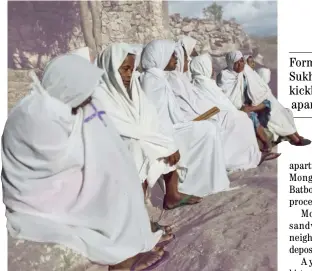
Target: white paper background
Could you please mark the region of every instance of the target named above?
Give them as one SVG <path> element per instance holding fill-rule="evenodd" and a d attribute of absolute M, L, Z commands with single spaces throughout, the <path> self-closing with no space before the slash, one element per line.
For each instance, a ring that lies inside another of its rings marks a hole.
<path fill-rule="evenodd" d="M 281 103 L 290 107 L 292 100 L 301 101 L 312 101 L 312 97 L 306 96 L 289 96 L 289 72 L 294 69 L 290 67 L 290 56 L 300 59 L 312 59 L 312 54 L 289 54 L 289 52 L 312 52 L 311 19 L 312 1 L 306 0 L 280 0 L 278 3 L 278 97 Z M 289 239 L 289 235 L 293 233 L 299 234 L 299 231 L 289 230 L 289 223 L 294 222 L 307 222 L 308 218 L 301 218 L 301 207 L 295 207 L 289 208 L 289 198 L 300 199 L 312 199 L 311 195 L 307 194 L 289 194 L 289 188 L 290 187 L 288 163 L 307 163 L 312 161 L 312 145 L 305 147 L 294 147 L 284 142 L 278 149 L 282 154 L 279 160 L 278 167 L 278 270 L 284 271 L 288 270 L 307 271 L 312 269 L 307 266 L 301 266 L 302 257 L 297 254 L 292 255 L 288 252 L 291 245 Z M 296 119 L 298 131 L 304 136 L 312 139 L 312 118 Z M 295 116 L 312 117 L 312 110 L 300 112 L 293 111 Z M 310 245 L 297 242 L 292 242 L 296 246 L 306 247 Z M 301 174 L 312 174 L 312 170 L 304 170 Z M 306 254 L 306 258 L 312 260 L 312 254 Z M 301 231 L 305 234 L 312 231 Z M 302 87 L 305 83 L 298 83 Z M 311 188 L 312 185 L 304 183 Z M 303 70 L 309 71 L 309 67 Z M 301 69 L 297 67 L 297 72 Z"/>

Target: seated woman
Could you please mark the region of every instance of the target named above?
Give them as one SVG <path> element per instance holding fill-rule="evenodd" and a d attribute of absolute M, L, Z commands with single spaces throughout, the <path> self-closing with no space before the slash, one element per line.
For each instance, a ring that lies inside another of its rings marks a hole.
<path fill-rule="evenodd" d="M 226 131 L 227 127 L 225 126 L 224 145 L 228 147 L 226 151 L 237 153 L 233 160 L 236 158 L 236 162 L 232 160 L 232 164 L 241 165 L 242 168 L 246 168 L 256 166 L 257 161 L 261 155 L 261 162 L 277 158 L 281 154 L 273 153 L 259 153 L 259 149 L 254 130 L 253 124 L 245 113 L 237 109 L 225 95 L 222 91 L 216 84 L 215 80 L 211 78 L 213 70 L 212 69 L 212 64 L 211 57 L 207 54 L 205 54 L 194 58 L 191 62 L 190 67 L 193 79 L 193 91 L 197 91 L 203 100 L 208 100 L 217 106 L 221 111 L 218 115 L 223 112 L 227 112 L 228 122 L 235 126 L 228 132 Z"/>
<path fill-rule="evenodd" d="M 9 233 L 12 237 L 36 242 L 61 244 L 78 252 L 93 262 L 110 266 L 108 270 L 149 270 L 166 259 L 168 255 L 158 243 L 162 237 L 163 231 L 152 232 L 147 212 L 144 205 L 143 194 L 133 160 L 112 124 L 98 102 L 93 96 L 103 72 L 81 57 L 74 55 L 64 55 L 56 58 L 46 66 L 41 85 L 36 76 L 32 75 L 34 82 L 32 92 L 18 103 L 9 114 L 2 138 L 2 161 L 3 165 L 2 176 L 4 200 L 6 207 L 7 225 Z"/>
<path fill-rule="evenodd" d="M 181 109 L 185 114 L 187 120 L 192 120 L 204 113 L 215 106 L 222 110 L 218 114 L 214 115 L 211 119 L 217 122 L 221 132 L 221 140 L 225 156 L 226 167 L 229 172 L 254 168 L 260 163 L 261 156 L 252 124 L 246 114 L 234 110 L 230 111 L 220 104 L 213 100 L 210 100 L 208 96 L 203 94 L 203 92 L 189 82 L 188 78 L 183 73 L 188 70 L 188 64 L 186 51 L 181 44 L 177 44 L 175 52 L 177 59 L 177 70 L 169 71 L 166 71 L 167 79 Z"/>
<path fill-rule="evenodd" d="M 289 138 L 291 144 L 298 146 L 304 146 L 310 144 L 311 141 L 300 136 L 297 131 L 292 115 L 283 107 L 273 95 L 269 87 L 263 81 L 256 72 L 252 70 L 250 66 L 244 64 L 244 60 L 241 52 L 237 51 L 226 54 L 227 68 L 221 71 L 217 78 L 217 83 L 236 108 L 244 111 L 248 113 L 253 122 L 260 140 L 264 143 L 264 149 L 268 151 L 267 139 L 264 133 L 263 127 L 268 128 L 275 136 L 276 141 L 278 136 Z"/>
<path fill-rule="evenodd" d="M 187 170 L 179 164 L 180 154 L 172 136 L 165 135 L 160 128 L 157 112 L 153 105 L 149 102 L 142 90 L 137 77 L 133 72 L 135 69 L 136 58 L 133 51 L 129 45 L 120 43 L 108 46 L 98 57 L 99 68 L 104 69 L 103 78 L 102 91 L 98 97 L 122 138 L 127 145 L 134 158 L 144 190 L 146 190 L 145 182 L 152 188 L 157 180 L 163 175 L 166 187 L 166 193 L 164 199 L 164 209 L 170 209 L 187 204 L 194 204 L 199 202 L 200 198 L 183 194 L 178 191 L 178 185 L 179 175 L 183 176 Z"/>
<path fill-rule="evenodd" d="M 162 131 L 167 135 L 174 138 L 181 154 L 181 160 L 188 170 L 185 178 L 180 178 L 179 187 L 179 191 L 185 193 L 199 196 L 203 196 L 225 190 L 229 188 L 229 180 L 227 175 L 222 145 L 219 139 L 220 135 L 220 131 L 216 123 L 212 121 L 187 121 L 177 102 L 165 75 L 165 70 L 171 70 L 176 68 L 176 59 L 172 57 L 175 47 L 175 42 L 168 40 L 155 40 L 146 45 L 142 55 L 142 64 L 143 72 L 140 78 L 143 90 L 157 110 Z"/>

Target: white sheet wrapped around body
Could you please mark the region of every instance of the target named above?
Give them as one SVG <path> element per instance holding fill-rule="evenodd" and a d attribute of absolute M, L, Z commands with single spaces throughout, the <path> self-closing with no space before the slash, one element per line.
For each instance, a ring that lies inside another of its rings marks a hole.
<path fill-rule="evenodd" d="M 116 264 L 139 253 L 151 250 L 161 237 L 162 232 L 152 233 L 148 215 L 144 205 L 144 197 L 133 160 L 112 124 L 96 99 L 73 115 L 72 108 L 77 107 L 96 91 L 102 71 L 78 56 L 68 55 L 56 58 L 47 66 L 43 78 L 43 88 L 35 76 L 32 92 L 17 104 L 9 114 L 2 138 L 2 157 L 3 165 L 2 178 L 5 203 L 7 207 L 8 230 L 12 237 L 45 243 L 59 243 L 77 251 L 91 260 L 103 264 Z"/>
<path fill-rule="evenodd" d="M 164 133 L 174 136 L 177 145 L 181 154 L 181 161 L 186 165 L 188 170 L 185 179 L 180 178 L 179 191 L 198 196 L 203 196 L 225 190 L 229 188 L 229 181 L 226 171 L 223 149 L 221 145 L 220 136 L 220 131 L 215 121 L 203 121 L 195 122 L 186 120 L 176 101 L 175 97 L 166 78 L 164 70 L 175 48 L 175 43 L 167 40 L 157 40 L 151 42 L 146 46 L 142 56 L 142 66 L 144 70 L 140 78 L 143 89 L 150 100 L 156 107 L 161 123 L 161 127 Z"/>
<path fill-rule="evenodd" d="M 232 52 L 227 55 L 227 68 L 221 71 L 217 78 L 217 84 L 223 91 L 237 109 L 240 109 L 244 103 L 244 75 L 247 83 L 247 93 L 252 102 L 253 107 L 261 103 L 265 100 L 269 100 L 271 104 L 271 109 L 270 118 L 268 124 L 268 129 L 273 133 L 276 141 L 278 136 L 287 136 L 293 134 L 297 131 L 291 111 L 284 108 L 274 96 L 268 85 L 262 80 L 258 74 L 247 65 L 245 65 L 244 71 L 238 74 L 233 69 L 234 64 L 242 54 L 239 52 Z"/>
<path fill-rule="evenodd" d="M 124 141 L 127 145 L 135 161 L 140 176 L 141 182 L 147 180 L 150 187 L 153 187 L 157 180 L 162 174 L 166 174 L 176 169 L 176 166 L 170 166 L 165 163 L 165 158 L 178 151 L 172 136 L 165 136 L 160 127 L 157 112 L 155 108 L 146 97 L 142 90 L 138 79 L 137 74 L 133 74 L 131 84 L 131 99 L 123 83 L 118 70 L 121 65 L 129 53 L 134 53 L 128 45 L 120 43 L 109 46 L 100 56 L 101 68 L 104 69 L 103 78 L 103 82 L 101 85 L 102 91 L 98 93 L 98 98 L 107 112 Z M 180 174 L 185 174 L 185 168 L 178 166 Z"/>

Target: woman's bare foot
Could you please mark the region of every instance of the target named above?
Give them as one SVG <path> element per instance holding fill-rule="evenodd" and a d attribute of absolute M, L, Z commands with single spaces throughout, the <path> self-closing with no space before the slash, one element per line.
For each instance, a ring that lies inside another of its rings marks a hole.
<path fill-rule="evenodd" d="M 278 158 L 281 154 L 282 153 L 268 152 L 262 152 L 261 159 L 258 165 L 259 166 L 265 161 L 273 160 Z"/>
<path fill-rule="evenodd" d="M 116 265 L 110 266 L 109 265 L 109 270 L 127 271 L 131 270 L 140 271 L 145 269 L 153 265 L 158 262 L 163 258 L 164 254 L 165 253 L 163 249 L 159 247 L 155 247 L 153 250 L 145 253 L 141 253 L 122 262 Z M 135 268 L 132 267 L 135 265 Z"/>
<path fill-rule="evenodd" d="M 181 193 L 177 193 L 173 195 L 166 194 L 164 198 L 163 208 L 167 210 L 173 209 L 184 206 L 185 205 L 191 205 L 199 203 L 202 199 L 202 198 L 196 196 L 188 195 Z"/>

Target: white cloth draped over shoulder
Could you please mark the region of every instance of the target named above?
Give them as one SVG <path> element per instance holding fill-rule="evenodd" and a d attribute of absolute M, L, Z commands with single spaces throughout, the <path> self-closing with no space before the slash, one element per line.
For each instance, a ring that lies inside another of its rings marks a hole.
<path fill-rule="evenodd" d="M 212 122 L 199 122 L 187 121 L 176 100 L 169 83 L 166 78 L 164 70 L 168 63 L 171 56 L 174 52 L 175 46 L 175 42 L 168 40 L 154 40 L 145 47 L 142 56 L 142 66 L 144 71 L 141 76 L 141 84 L 147 96 L 156 107 L 163 131 L 168 134 L 173 134 L 181 155 L 181 159 L 188 169 L 185 179 L 180 178 L 179 189 L 181 192 L 198 196 L 203 196 L 225 190 L 229 188 L 229 182 L 226 171 L 223 149 L 219 140 L 220 132 L 216 124 Z"/>
<path fill-rule="evenodd" d="M 212 73 L 213 71 L 211 58 L 209 54 L 204 54 L 199 56 L 198 56 L 193 59 L 190 64 L 190 70 L 192 74 L 192 83 L 198 88 L 194 88 L 203 95 L 209 98 L 210 101 L 217 105 L 220 110 L 225 110 L 233 112 L 239 112 L 229 99 L 223 92 L 222 89 L 217 86 L 216 81 L 212 77 Z"/>
<path fill-rule="evenodd" d="M 134 53 L 130 47 L 126 44 L 119 43 L 111 45 L 101 54 L 100 60 L 101 64 L 100 68 L 104 69 L 102 91 L 99 98 L 102 102 L 103 106 L 115 125 L 121 136 L 124 140 L 133 156 L 142 182 L 147 181 L 150 187 L 153 187 L 157 180 L 162 174 L 166 174 L 176 169 L 176 167 L 167 165 L 164 159 L 178 150 L 173 140 L 173 136 L 164 135 L 160 127 L 157 112 L 155 108 L 142 91 L 138 78 L 135 74 L 133 75 L 130 88 L 131 94 L 131 99 L 123 83 L 118 70 L 121 65 L 129 53 Z M 186 170 L 178 166 L 181 175 Z"/>
<path fill-rule="evenodd" d="M 239 60 L 242 56 L 241 52 L 238 51 L 227 54 L 226 58 L 227 64 L 227 68 L 221 71 L 217 78 L 217 84 L 238 110 L 244 105 L 244 75 L 247 83 L 247 93 L 251 100 L 253 106 L 257 106 L 265 100 L 268 99 L 271 103 L 271 108 L 270 119 L 268 123 L 268 129 L 274 134 L 275 140 L 279 136 L 285 136 L 290 135 L 296 132 L 296 128 L 291 111 L 284 108 L 273 95 L 269 87 L 249 65 L 245 65 L 244 71 L 238 74 L 233 69 L 234 63 Z"/>
<path fill-rule="evenodd" d="M 98 90 L 97 87 L 102 71 L 80 57 L 72 55 L 66 55 L 54 59 L 45 69 L 42 86 L 34 74 L 32 92 L 18 103 L 9 114 L 2 138 L 2 157 L 3 165 L 2 178 L 8 230 L 12 237 L 44 243 L 58 243 L 75 250 L 92 261 L 105 265 L 117 264 L 138 253 L 151 250 L 160 239 L 162 232 L 152 233 L 149 218 L 144 205 L 144 197 L 135 166 L 131 157 L 114 127 L 103 111 L 97 100 L 93 99 L 91 104 L 79 109 L 76 115 L 72 115 L 72 107 L 79 105 Z"/>
<path fill-rule="evenodd" d="M 218 100 L 218 93 L 209 95 L 209 90 L 205 89 L 203 85 L 196 84 L 196 86 L 189 82 L 188 78 L 179 70 L 167 72 L 167 79 L 181 109 L 189 120 L 191 120 L 197 117 L 216 105 L 221 111 L 206 122 L 216 120 L 221 132 L 221 140 L 225 156 L 226 168 L 230 171 L 245 170 L 257 167 L 261 158 L 261 154 L 257 142 L 255 133 L 252 122 L 248 117 L 246 113 L 237 111 L 233 105 L 229 107 L 230 102 L 225 96 L 222 100 L 220 96 L 224 95 L 220 89 L 217 91 L 221 93 Z M 193 58 L 191 63 L 193 76 L 197 78 L 197 82 L 202 83 L 211 80 L 212 70 L 212 64 L 208 54 L 202 56 Z M 184 63 L 184 52 L 182 46 L 178 44 L 176 48 L 176 55 L 178 59 L 178 63 Z M 201 72 L 203 69 L 209 77 L 205 77 Z M 206 60 L 205 62 L 201 60 Z"/>
<path fill-rule="evenodd" d="M 267 68 L 262 68 L 264 67 L 257 69 L 257 71 L 256 71 L 258 74 L 267 85 L 270 83 L 271 79 L 271 70 Z"/>

